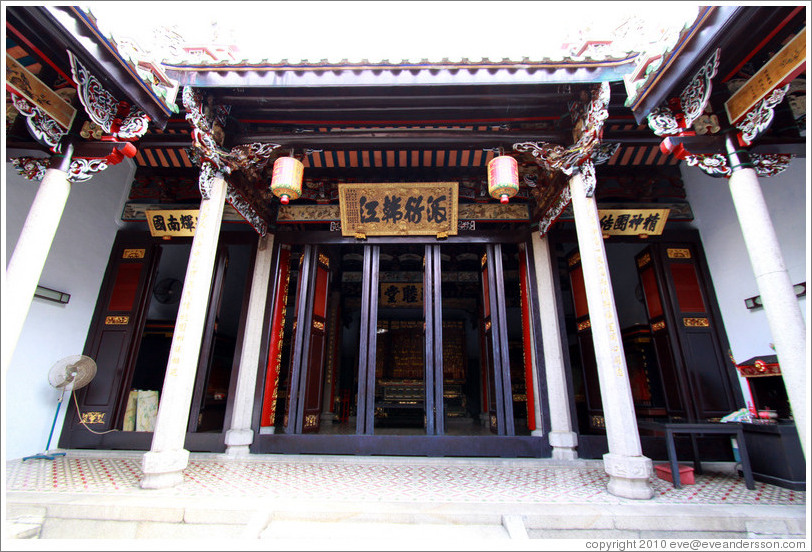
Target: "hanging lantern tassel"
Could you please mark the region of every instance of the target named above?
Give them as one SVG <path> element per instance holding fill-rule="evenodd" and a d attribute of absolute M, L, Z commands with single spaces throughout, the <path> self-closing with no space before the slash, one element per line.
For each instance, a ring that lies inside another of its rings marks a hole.
<path fill-rule="evenodd" d="M 297 199 L 301 196 L 303 175 L 303 165 L 300 161 L 293 157 L 279 157 L 274 163 L 272 175 L 271 190 L 274 195 L 280 198 L 280 202 L 286 205 L 291 200 Z"/>
<path fill-rule="evenodd" d="M 517 194 L 519 188 L 518 175 L 518 165 L 516 159 L 510 156 L 495 156 L 488 164 L 488 185 L 489 195 L 495 199 L 499 199 L 502 204 L 507 204 L 510 198 Z"/>

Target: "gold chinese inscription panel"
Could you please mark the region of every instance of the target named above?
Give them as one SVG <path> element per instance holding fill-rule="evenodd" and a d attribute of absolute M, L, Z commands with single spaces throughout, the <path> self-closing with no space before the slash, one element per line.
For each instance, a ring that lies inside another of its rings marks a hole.
<path fill-rule="evenodd" d="M 630 235 L 634 236 L 647 235 L 661 235 L 668 218 L 670 209 L 598 209 L 602 234 L 607 235 Z"/>
<path fill-rule="evenodd" d="M 458 182 L 434 182 L 432 183 L 356 183 L 339 185 L 339 198 L 342 235 L 347 236 L 388 235 L 435 235 L 439 237 L 458 234 Z"/>
<path fill-rule="evenodd" d="M 191 209 L 184 210 L 148 210 L 145 212 L 150 232 L 153 237 L 161 237 L 165 236 L 180 237 L 193 237 L 197 226 L 199 214 L 199 210 Z"/>

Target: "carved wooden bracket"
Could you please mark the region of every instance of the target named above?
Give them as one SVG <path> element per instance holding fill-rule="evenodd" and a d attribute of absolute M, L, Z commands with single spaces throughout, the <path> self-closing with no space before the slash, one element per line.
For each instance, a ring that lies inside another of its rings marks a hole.
<path fill-rule="evenodd" d="M 12 103 L 19 113 L 25 117 L 27 126 L 30 132 L 35 139 L 42 144 L 48 146 L 54 151 L 61 138 L 65 135 L 65 130 L 51 117 L 41 109 L 15 93 L 10 92 Z"/>
<path fill-rule="evenodd" d="M 689 166 L 697 166 L 711 176 L 730 176 L 731 172 L 725 154 L 702 154 L 694 155 L 681 144 L 675 145 L 668 137 L 685 137 L 697 134 L 687 130 L 705 112 L 712 89 L 711 79 L 715 76 L 718 67 L 720 50 L 717 49 L 682 93 L 677 103 L 673 98 L 669 103 L 669 107 L 661 106 L 651 112 L 648 116 L 648 125 L 656 135 L 666 137 L 660 149 L 664 152 L 672 153 L 681 159 L 685 159 Z M 757 136 L 766 130 L 772 122 L 775 108 L 783 99 L 789 89 L 789 85 L 777 89 L 754 106 L 736 126 L 740 132 L 736 135 L 740 145 L 745 146 L 751 145 Z M 793 155 L 774 154 L 765 155 L 752 154 L 751 158 L 758 176 L 771 176 L 783 172 Z M 676 113 L 670 108 L 680 106 Z"/>
<path fill-rule="evenodd" d="M 594 165 L 608 161 L 617 150 L 618 144 L 607 146 L 601 144 L 603 125 L 608 116 L 607 108 L 610 95 L 609 83 L 605 82 L 592 90 L 587 102 L 581 105 L 570 104 L 570 112 L 574 120 L 576 143 L 568 148 L 543 142 L 528 142 L 513 144 L 513 150 L 531 153 L 539 165 L 552 172 L 558 171 L 568 176 L 579 170 L 585 180 L 587 198 L 594 195 L 596 184 Z M 542 237 L 571 201 L 569 186 L 563 186 L 557 196 L 549 205 L 539 222 L 539 230 Z"/>
<path fill-rule="evenodd" d="M 576 168 L 586 161 L 590 160 L 599 147 L 603 129 L 603 123 L 609 115 L 607 109 L 610 93 L 609 83 L 605 82 L 592 90 L 588 103 L 580 111 L 571 105 L 571 112 L 580 114 L 575 122 L 576 144 L 566 148 L 561 146 L 544 142 L 527 142 L 514 144 L 512 148 L 516 151 L 531 153 L 538 163 L 552 170 L 558 170 L 570 176 Z"/>
<path fill-rule="evenodd" d="M 742 145 L 749 145 L 754 141 L 756 137 L 767 129 L 773 120 L 774 113 L 774 109 L 784 98 L 791 85 L 788 84 L 783 87 L 775 89 L 772 93 L 757 103 L 736 126 L 741 132 L 739 140 Z"/>
<path fill-rule="evenodd" d="M 781 173 L 788 167 L 793 157 L 791 154 L 750 154 L 749 157 L 754 170 L 759 177 L 770 177 Z M 685 160 L 688 166 L 695 166 L 699 168 L 704 172 L 713 177 L 723 177 L 727 178 L 731 176 L 732 172 L 726 155 L 720 154 L 703 155 L 687 156 Z"/>
<path fill-rule="evenodd" d="M 126 157 L 134 157 L 137 149 L 129 142 L 104 141 L 106 142 L 92 142 L 76 144 L 68 170 L 68 179 L 75 183 L 84 182 L 90 179 L 97 173 L 112 165 L 118 164 Z M 22 157 L 10 160 L 20 175 L 30 180 L 42 180 L 50 163 L 50 158 L 41 158 Z"/>
<path fill-rule="evenodd" d="M 187 113 L 186 118 L 192 126 L 193 152 L 193 161 L 200 166 L 199 186 L 202 198 L 207 200 L 210 196 L 211 182 L 217 172 L 225 176 L 237 171 L 243 172 L 249 182 L 258 182 L 274 151 L 279 148 L 280 144 L 258 143 L 236 146 L 229 150 L 222 147 L 226 117 L 230 109 L 225 106 L 216 106 L 210 101 L 204 106 L 199 94 L 187 85 L 182 92 L 182 101 Z M 259 211 L 233 184 L 227 181 L 227 200 L 254 228 L 262 236 L 266 235 L 268 222 L 260 216 Z"/>
<path fill-rule="evenodd" d="M 654 133 L 659 136 L 677 135 L 688 130 L 703 113 L 708 104 L 712 90 L 712 78 L 716 75 L 719 63 L 720 49 L 716 49 L 712 55 L 703 65 L 679 97 L 671 99 L 668 106 L 661 106 L 653 110 L 647 117 L 649 126 Z"/>
<path fill-rule="evenodd" d="M 72 74 L 77 86 L 78 96 L 90 119 L 99 126 L 107 133 L 116 138 L 126 140 L 134 140 L 140 138 L 148 130 L 149 117 L 139 108 L 124 101 L 119 101 L 108 91 L 104 88 L 99 80 L 88 71 L 78 60 L 72 52 L 68 50 Z"/>

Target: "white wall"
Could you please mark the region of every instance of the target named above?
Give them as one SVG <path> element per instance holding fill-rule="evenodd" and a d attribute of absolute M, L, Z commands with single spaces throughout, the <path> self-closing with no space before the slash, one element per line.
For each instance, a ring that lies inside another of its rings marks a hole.
<path fill-rule="evenodd" d="M 130 159 L 99 173 L 87 182 L 73 185 L 40 280 L 40 285 L 71 294 L 70 302 L 64 305 L 36 298 L 32 302 L 24 327 L 3 384 L 3 448 L 6 460 L 27 456 L 44 450 L 56 409 L 59 393 L 48 384 L 47 375 L 52 365 L 63 357 L 82 353 L 102 278 L 117 230 L 122 226 L 120 216 L 132 182 L 135 166 Z M 8 263 L 28 212 L 39 186 L 39 182 L 27 180 L 18 175 L 11 163 L 6 163 L 3 184 L 3 200 L 7 216 L 3 230 Z M 50 448 L 56 448 L 67 404 L 62 404 Z M 7 157 L 14 157 L 13 152 L 7 152 Z"/>
<path fill-rule="evenodd" d="M 739 363 L 755 356 L 775 354 L 769 345 L 774 341 L 763 309 L 747 310 L 743 299 L 759 295 L 752 267 L 743 239 L 739 222 L 733 205 L 727 179 L 709 177 L 697 167 L 687 167 L 683 162 L 680 166 L 689 202 L 695 215 L 694 225 L 699 229 L 726 331 L 735 358 Z M 784 172 L 776 176 L 759 180 L 790 279 L 793 284 L 809 281 L 809 235 L 808 220 L 809 198 L 806 160 L 796 158 Z M 806 296 L 798 300 L 804 318 L 808 321 Z"/>

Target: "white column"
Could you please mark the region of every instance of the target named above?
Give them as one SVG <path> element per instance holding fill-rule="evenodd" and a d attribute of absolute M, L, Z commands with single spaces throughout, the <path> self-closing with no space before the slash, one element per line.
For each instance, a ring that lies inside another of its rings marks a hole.
<path fill-rule="evenodd" d="M 253 441 L 254 434 L 251 425 L 255 396 L 255 388 L 261 350 L 263 324 L 270 276 L 274 237 L 271 233 L 259 238 L 255 262 L 243 341 L 241 352 L 231 425 L 225 436 L 226 454 L 230 456 L 244 456 L 249 454 L 249 446 Z"/>
<path fill-rule="evenodd" d="M 806 424 L 808 405 L 806 401 L 807 386 L 806 367 L 808 356 L 806 336 L 806 327 L 778 242 L 756 173 L 752 168 L 743 168 L 730 138 L 727 144 L 732 173 L 729 179 L 729 187 L 766 315 L 802 448 L 805 455 L 806 447 Z"/>
<path fill-rule="evenodd" d="M 635 499 L 650 499 L 654 495 L 649 479 L 652 472 L 652 460 L 642 455 L 638 429 L 614 299 L 595 198 L 586 196 L 584 179 L 581 174 L 576 172 L 569 182 L 593 337 L 606 429 L 609 452 L 604 455 L 604 469 L 609 476 L 608 491 L 617 496 Z"/>
<path fill-rule="evenodd" d="M 555 293 L 552 263 L 547 236 L 541 237 L 537 231 L 532 234 L 533 255 L 537 281 L 537 292 L 539 299 L 540 319 L 547 385 L 547 391 L 550 414 L 550 428 L 549 441 L 552 448 L 552 457 L 556 459 L 571 460 L 577 458 L 577 434 L 573 430 L 568 398 L 569 394 L 567 384 L 564 359 Z"/>
<path fill-rule="evenodd" d="M 142 462 L 144 477 L 141 482 L 141 488 L 162 488 L 174 486 L 182 482 L 183 478 L 182 472 L 188 463 L 189 452 L 183 448 L 187 429 L 191 401 L 203 334 L 226 192 L 226 183 L 219 173 L 211 181 L 210 198 L 202 200 L 183 288 L 164 382 L 150 451 L 144 455 Z"/>
<path fill-rule="evenodd" d="M 6 270 L 6 274 L 3 297 L 2 372 L 5 373 L 10 363 L 24 324 L 70 192 L 71 184 L 67 176 L 73 153 L 73 146 L 68 144 L 64 155 L 54 155 L 39 187 Z"/>

